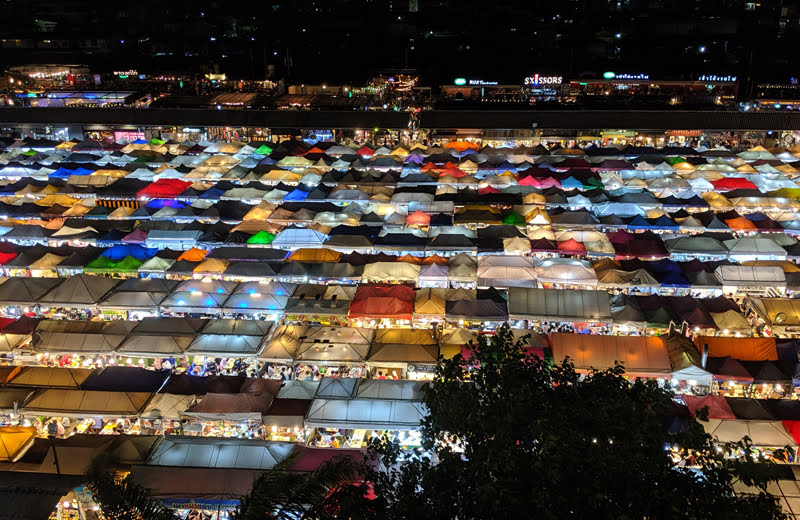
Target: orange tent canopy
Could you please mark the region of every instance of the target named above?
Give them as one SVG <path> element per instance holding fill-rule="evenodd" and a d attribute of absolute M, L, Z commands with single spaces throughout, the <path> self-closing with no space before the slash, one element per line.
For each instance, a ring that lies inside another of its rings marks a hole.
<path fill-rule="evenodd" d="M 448 148 L 453 149 L 459 152 L 462 152 L 468 149 L 479 150 L 480 146 L 478 144 L 464 141 L 452 141 L 444 145 L 444 148 Z"/>
<path fill-rule="evenodd" d="M 423 259 L 420 257 L 409 254 L 407 254 L 400 257 L 395 261 L 408 263 L 416 265 L 422 265 Z"/>
<path fill-rule="evenodd" d="M 292 262 L 296 261 L 310 263 L 338 262 L 341 257 L 341 253 L 325 248 L 300 248 L 293 252 L 286 260 L 288 262 Z"/>
<path fill-rule="evenodd" d="M 579 371 L 587 371 L 593 368 L 602 369 L 613 367 L 616 361 L 622 362 L 628 375 L 643 377 L 664 377 L 670 375 L 671 367 L 665 344 L 661 337 L 597 335 L 566 333 L 553 333 L 551 338 L 554 361 L 561 362 L 565 357 L 569 356 Z"/>
<path fill-rule="evenodd" d="M 415 225 L 426 226 L 430 224 L 431 216 L 421 210 L 417 210 L 407 216 L 406 221 L 406 225 Z"/>
<path fill-rule="evenodd" d="M 436 264 L 441 266 L 445 266 L 449 265 L 449 259 L 442 257 L 437 254 L 433 254 L 435 255 L 429 256 L 424 258 L 422 263 L 425 265 Z"/>
<path fill-rule="evenodd" d="M 733 219 L 724 220 L 725 224 L 733 230 L 756 230 L 757 228 L 755 224 L 747 218 L 741 216 Z"/>
<path fill-rule="evenodd" d="M 778 358 L 775 339 L 771 337 L 759 338 L 738 338 L 732 337 L 698 336 L 694 341 L 699 351 L 702 353 L 705 346 L 708 346 L 708 355 L 711 357 L 722 357 L 729 356 L 737 360 L 746 361 L 776 361 Z"/>
<path fill-rule="evenodd" d="M 179 261 L 200 262 L 204 259 L 207 254 L 208 254 L 209 250 L 204 250 L 197 248 L 192 248 L 184 252 L 178 258 Z"/>

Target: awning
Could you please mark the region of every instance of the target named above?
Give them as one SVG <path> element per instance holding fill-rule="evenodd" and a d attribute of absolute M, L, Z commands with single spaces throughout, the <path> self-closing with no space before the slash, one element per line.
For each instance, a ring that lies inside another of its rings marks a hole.
<path fill-rule="evenodd" d="M 603 369 L 613 367 L 616 361 L 623 364 L 628 375 L 651 377 L 668 377 L 672 371 L 664 341 L 659 337 L 629 336 L 597 335 L 562 333 L 553 333 L 551 337 L 554 361 L 559 363 L 567 356 L 571 358 L 578 370 Z"/>
<path fill-rule="evenodd" d="M 697 336 L 694 341 L 699 351 L 702 352 L 704 348 L 708 348 L 708 355 L 712 357 L 722 357 L 729 356 L 735 359 L 745 361 L 759 361 L 770 360 L 774 361 L 778 359 L 775 339 L 771 337 L 753 338 L 746 338 L 701 336 Z"/>
<path fill-rule="evenodd" d="M 314 399 L 305 420 L 306 427 L 314 427 L 350 429 L 385 430 L 414 430 L 419 428 L 422 420 L 427 413 L 425 406 L 421 402 L 388 400 L 366 399 L 340 400 Z"/>
<path fill-rule="evenodd" d="M 269 470 L 289 455 L 294 447 L 294 443 L 257 440 L 175 436 L 166 436 L 155 449 L 147 461 L 148 466 L 164 466 L 180 468 L 239 469 Z M 178 476 L 179 481 L 186 477 Z"/>
<path fill-rule="evenodd" d="M 584 322 L 594 321 L 611 322 L 611 313 L 608 293 L 603 291 L 543 289 L 538 289 L 511 287 L 508 292 L 508 306 L 510 320 L 538 320 Z"/>
<path fill-rule="evenodd" d="M 119 392 L 47 389 L 36 394 L 22 409 L 22 413 L 36 415 L 48 415 L 78 417 L 100 416 L 109 417 L 123 417 L 136 416 L 140 414 L 151 395 L 150 393 L 134 392 Z"/>

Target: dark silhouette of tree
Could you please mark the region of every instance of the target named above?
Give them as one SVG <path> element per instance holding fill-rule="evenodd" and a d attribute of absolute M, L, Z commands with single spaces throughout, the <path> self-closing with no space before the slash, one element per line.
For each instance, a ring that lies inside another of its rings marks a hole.
<path fill-rule="evenodd" d="M 695 418 L 677 417 L 672 393 L 651 380 L 625 378 L 623 366 L 580 375 L 568 360 L 554 366 L 534 356 L 527 356 L 506 326 L 489 340 L 482 338 L 472 349 L 474 356 L 468 361 L 459 356 L 439 362 L 433 382 L 426 387 L 424 400 L 430 412 L 423 424 L 424 447 L 433 455 L 408 457 L 386 438 L 372 446 L 380 456 L 385 470 L 367 474 L 376 498 L 367 500 L 362 490 L 348 486 L 337 491 L 348 505 L 339 509 L 340 518 L 539 519 L 585 518 L 600 519 L 784 519 L 776 499 L 765 493 L 766 484 L 777 479 L 780 466 L 754 453 L 749 439 L 723 445 L 716 444 Z M 754 487 L 755 493 L 742 495 L 733 492 L 736 483 Z M 773 457 L 785 457 L 781 449 Z"/>

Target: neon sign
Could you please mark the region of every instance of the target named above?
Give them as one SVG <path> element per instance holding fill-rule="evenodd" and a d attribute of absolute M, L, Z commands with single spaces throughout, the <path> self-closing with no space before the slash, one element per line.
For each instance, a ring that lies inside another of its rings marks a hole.
<path fill-rule="evenodd" d="M 486 81 L 478 79 L 471 79 L 467 82 L 472 86 L 494 86 L 498 85 L 498 81 Z"/>
<path fill-rule="evenodd" d="M 614 79 L 629 80 L 649 80 L 649 74 L 616 74 Z"/>
<path fill-rule="evenodd" d="M 716 75 L 702 75 L 698 77 L 698 81 L 713 82 L 737 82 L 737 76 L 729 75 L 720 76 Z"/>
<path fill-rule="evenodd" d="M 563 76 L 541 76 L 538 74 L 533 74 L 535 75 L 524 78 L 524 85 L 532 86 L 547 85 L 561 85 L 563 81 Z"/>

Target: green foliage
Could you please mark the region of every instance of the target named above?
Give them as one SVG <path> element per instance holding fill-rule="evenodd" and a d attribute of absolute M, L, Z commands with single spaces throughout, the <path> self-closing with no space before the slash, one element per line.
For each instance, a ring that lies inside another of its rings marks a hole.
<path fill-rule="evenodd" d="M 90 479 L 88 486 L 92 493 L 95 502 L 99 505 L 104 516 L 108 520 L 179 520 L 177 515 L 169 508 L 165 507 L 161 501 L 153 497 L 150 490 L 134 482 L 129 475 L 122 477 L 116 476 L 113 471 L 113 462 L 106 459 L 99 458 L 94 460 L 88 475 Z"/>
<path fill-rule="evenodd" d="M 456 518 L 460 520 L 500 518 L 692 519 L 783 519 L 777 501 L 765 493 L 766 484 L 777 478 L 778 465 L 753 458 L 749 438 L 719 450 L 698 422 L 690 418 L 682 430 L 672 433 L 668 427 L 676 412 L 672 393 L 647 380 L 628 381 L 621 366 L 581 375 L 568 360 L 554 366 L 536 358 L 527 358 L 507 327 L 490 340 L 481 339 L 472 361 L 466 362 L 460 356 L 440 362 L 433 382 L 425 387 L 425 400 L 430 412 L 423 425 L 424 443 L 435 459 L 400 460 L 398 446 L 384 439 L 373 447 L 386 469 L 369 473 L 377 498 L 371 502 L 364 499 L 351 501 L 352 509 L 340 511 L 345 518 Z M 673 462 L 668 448 L 677 445 L 693 456 L 697 469 Z M 734 494 L 733 485 L 737 482 L 755 487 L 756 493 L 744 496 Z M 744 458 L 725 457 L 732 449 L 745 452 Z"/>
<path fill-rule="evenodd" d="M 232 520 L 249 520 L 282 519 L 288 520 L 337 518 L 342 506 L 346 507 L 350 504 L 347 487 L 358 478 L 361 467 L 349 458 L 334 458 L 311 473 L 290 472 L 295 457 L 290 457 L 280 462 L 276 467 L 259 475 L 255 480 L 252 490 L 242 498 L 240 506 L 232 513 Z M 332 490 L 340 490 L 337 499 L 331 502 Z"/>

